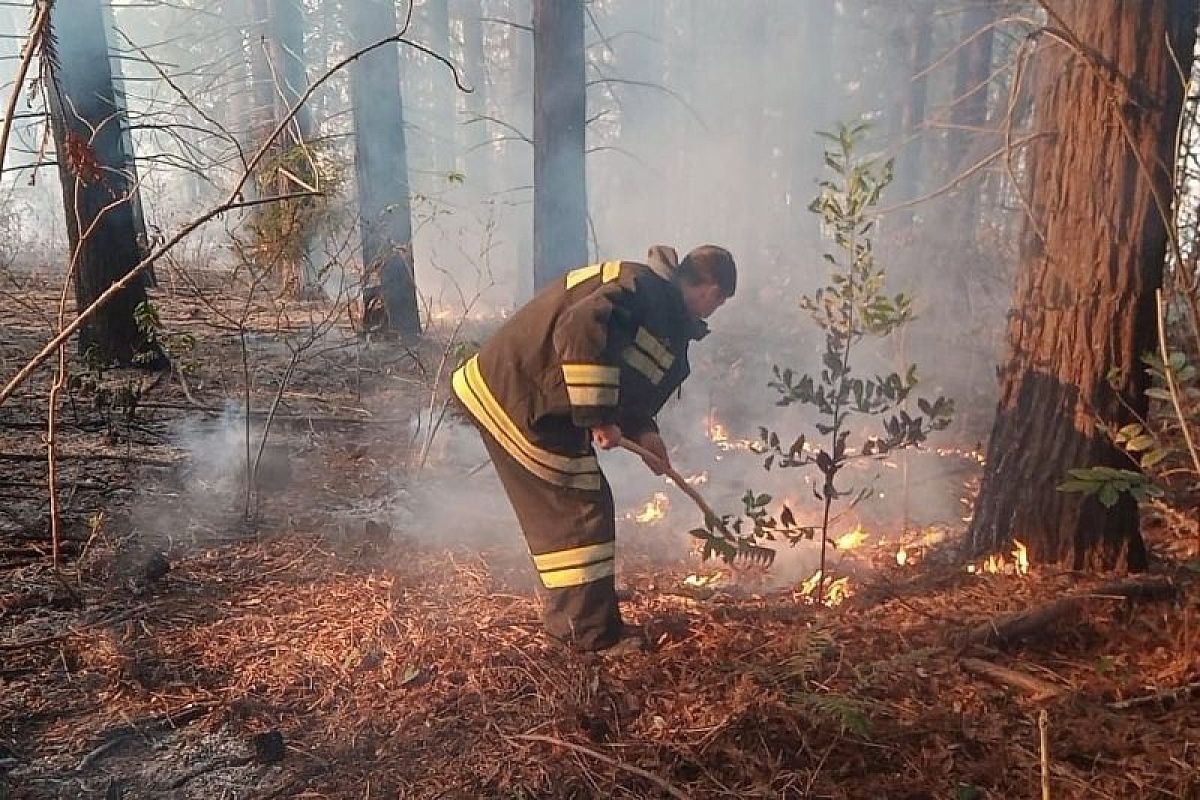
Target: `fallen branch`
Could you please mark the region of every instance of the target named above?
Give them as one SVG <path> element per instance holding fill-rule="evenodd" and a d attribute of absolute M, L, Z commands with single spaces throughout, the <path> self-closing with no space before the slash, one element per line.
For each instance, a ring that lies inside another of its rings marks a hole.
<path fill-rule="evenodd" d="M 510 735 L 505 739 L 539 742 L 559 746 L 590 757 L 612 766 L 626 771 L 650 781 L 671 796 L 680 800 L 689 800 L 689 796 L 662 778 L 639 767 L 624 762 L 587 747 L 544 735 L 526 734 Z"/>
<path fill-rule="evenodd" d="M 960 666 L 967 673 L 987 678 L 1005 685 L 1021 689 L 1032 695 L 1034 699 L 1040 700 L 1056 696 L 1062 693 L 1062 688 L 1020 671 L 1004 667 L 985 660 L 973 658 L 963 658 L 960 662 Z"/>
<path fill-rule="evenodd" d="M 1090 600 L 1099 599 L 1134 600 L 1159 600 L 1174 597 L 1177 593 L 1176 587 L 1167 580 L 1144 580 L 1107 584 L 1094 590 L 1065 597 L 1032 609 L 999 617 L 976 627 L 967 634 L 967 644 L 1004 645 L 1034 635 L 1052 623 L 1076 613 Z"/>
<path fill-rule="evenodd" d="M 117 461 L 164 467 L 172 467 L 181 464 L 183 460 L 158 459 L 133 455 L 104 453 L 85 453 L 65 454 L 59 453 L 56 457 L 56 461 Z M 44 454 L 35 454 L 0 452 L 0 461 L 34 462 L 45 463 L 46 459 Z"/>
<path fill-rule="evenodd" d="M 1108 703 L 1107 707 L 1112 710 L 1124 710 L 1148 705 L 1161 704 L 1165 705 L 1181 700 L 1187 700 L 1194 696 L 1200 696 L 1200 680 L 1186 685 L 1161 691 L 1148 695 L 1131 698 L 1125 700 Z"/>

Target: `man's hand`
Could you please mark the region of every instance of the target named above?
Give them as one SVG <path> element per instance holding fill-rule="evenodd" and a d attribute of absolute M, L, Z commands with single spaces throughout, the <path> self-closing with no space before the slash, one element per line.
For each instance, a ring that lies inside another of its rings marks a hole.
<path fill-rule="evenodd" d="M 642 458 L 656 475 L 661 475 L 671 466 L 670 461 L 664 441 L 658 433 L 649 431 L 638 437 L 637 442 L 654 456 L 654 460 Z"/>
<path fill-rule="evenodd" d="M 603 450 L 610 450 L 619 446 L 622 437 L 622 433 L 618 425 L 614 424 L 607 425 L 591 428 L 592 438 L 596 446 Z"/>

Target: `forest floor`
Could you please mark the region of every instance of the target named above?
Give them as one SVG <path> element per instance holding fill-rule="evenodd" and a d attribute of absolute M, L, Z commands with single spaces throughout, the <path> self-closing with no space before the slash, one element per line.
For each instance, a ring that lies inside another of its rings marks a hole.
<path fill-rule="evenodd" d="M 166 336 L 191 333 L 196 345 L 178 360 L 201 365 L 187 383 L 125 370 L 82 375 L 58 413 L 61 569 L 51 566 L 43 437 L 50 371 L 41 372 L 0 413 L 0 798 L 891 798 L 1200 798 L 1200 691 L 1164 693 L 1200 684 L 1200 574 L 1192 510 L 1147 515 L 1155 569 L 1132 584 L 1118 576 L 1084 576 L 1044 567 L 969 572 L 952 557 L 952 541 L 900 566 L 895 543 L 860 548 L 852 596 L 834 608 L 812 606 L 794 585 L 772 590 L 752 576 L 650 551 L 637 536 L 623 542 L 619 566 L 627 619 L 648 628 L 651 651 L 615 659 L 570 653 L 545 641 L 521 537 L 506 524 L 485 542 L 405 528 L 393 512 L 420 457 L 407 421 L 429 402 L 427 370 L 440 361 L 436 345 L 415 353 L 388 343 L 359 347 L 344 320 L 336 320 L 294 361 L 285 343 L 304 340 L 305 320 L 228 304 L 225 323 L 210 306 L 182 294 L 158 299 Z M 44 340 L 57 298 L 49 287 L 24 287 L 0 312 L 0 365 L 10 376 Z M 279 399 L 249 516 L 243 496 L 242 349 L 235 319 L 243 319 L 252 352 L 254 435 Z M 1051 793 L 1042 795 L 1043 758 Z"/>

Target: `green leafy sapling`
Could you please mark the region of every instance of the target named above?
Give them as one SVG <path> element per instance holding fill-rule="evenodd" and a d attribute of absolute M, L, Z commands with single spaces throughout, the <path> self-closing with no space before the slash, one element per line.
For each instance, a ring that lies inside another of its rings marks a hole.
<path fill-rule="evenodd" d="M 875 210 L 893 175 L 893 162 L 865 156 L 858 152 L 868 126 L 860 122 L 818 134 L 828 142 L 825 164 L 830 176 L 819 183 L 819 192 L 808 209 L 819 216 L 833 247 L 822 256 L 831 268 L 828 284 L 800 300 L 800 307 L 825 337 L 820 371 L 814 375 L 775 365 L 769 387 L 777 393 L 776 406 L 804 406 L 817 412 L 816 437 L 796 436 L 788 445 L 778 433 L 763 426 L 756 450 L 765 455 L 764 468 L 815 468 L 822 478 L 812 486 L 815 499 L 821 504 L 821 524 L 801 525 L 786 504 L 777 514 L 770 512 L 771 496 L 749 490 L 743 498 L 744 518 L 711 520 L 691 533 L 704 541 L 704 556 L 717 555 L 730 562 L 741 553 L 760 547 L 759 540 L 795 543 L 820 537 L 821 559 L 815 597 L 822 599 L 830 525 L 835 501 L 847 501 L 851 508 L 871 494 L 872 488 L 841 488 L 836 478 L 854 459 L 878 459 L 895 450 L 921 445 L 930 433 L 949 426 L 954 403 L 946 398 L 916 399 L 919 416 L 905 409 L 918 382 L 915 365 L 887 375 L 857 373 L 854 358 L 865 340 L 886 338 L 914 319 L 911 296 L 885 293 L 885 271 L 876 261 L 871 239 L 877 222 Z M 880 418 L 880 433 L 852 446 L 850 420 L 856 416 Z"/>

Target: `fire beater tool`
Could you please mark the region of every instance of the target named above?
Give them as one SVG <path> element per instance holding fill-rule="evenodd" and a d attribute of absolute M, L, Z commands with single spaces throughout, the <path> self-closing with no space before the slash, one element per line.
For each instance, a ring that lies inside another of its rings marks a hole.
<path fill-rule="evenodd" d="M 663 474 L 692 500 L 705 516 L 706 520 L 727 536 L 729 540 L 736 541 L 736 537 L 729 531 L 722 518 L 713 509 L 699 492 L 684 479 L 682 475 L 669 466 L 661 463 L 661 459 L 640 445 L 622 436 L 619 444 L 627 450 L 641 457 L 646 461 L 659 462 L 663 468 Z M 770 548 L 742 542 L 736 542 L 737 551 L 734 558 L 753 565 L 769 567 L 775 558 L 775 551 Z"/>

